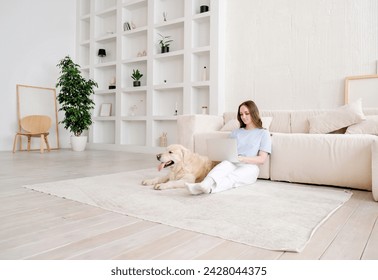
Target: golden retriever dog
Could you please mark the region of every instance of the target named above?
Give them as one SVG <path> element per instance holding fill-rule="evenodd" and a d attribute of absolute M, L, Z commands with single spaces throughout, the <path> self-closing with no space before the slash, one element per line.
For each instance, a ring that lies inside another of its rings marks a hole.
<path fill-rule="evenodd" d="M 167 147 L 167 150 L 163 153 L 155 155 L 160 163 L 157 169 L 160 171 L 164 168 L 170 168 L 169 173 L 165 176 L 158 177 L 151 179 L 142 180 L 142 185 L 153 185 L 155 190 L 171 189 L 178 188 L 184 188 L 186 183 L 190 183 L 201 182 L 209 172 L 215 165 L 209 158 L 192 152 L 183 146 L 178 144 L 174 144 Z"/>

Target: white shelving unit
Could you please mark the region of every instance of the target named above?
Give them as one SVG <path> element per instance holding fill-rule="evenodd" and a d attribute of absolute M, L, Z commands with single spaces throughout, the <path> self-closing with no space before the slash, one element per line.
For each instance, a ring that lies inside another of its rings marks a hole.
<path fill-rule="evenodd" d="M 223 22 L 225 0 L 77 0 L 77 61 L 81 65 L 84 76 L 94 79 L 99 85 L 95 92 L 94 99 L 96 105 L 93 114 L 94 123 L 89 132 L 89 145 L 93 148 L 153 152 L 160 150 L 158 137 L 167 132 L 168 144 L 177 143 L 177 115 L 186 114 L 201 114 L 204 105 L 210 114 L 219 114 L 223 112 L 224 100 L 223 87 L 219 86 L 223 79 L 223 36 L 224 31 Z M 170 52 L 162 54 L 158 43 L 160 33 L 173 39 L 170 47 Z M 133 69 L 138 69 L 143 74 L 140 87 L 133 87 L 131 76 Z M 113 106 L 110 116 L 100 116 L 101 104 L 109 103 Z M 106 56 L 102 58 L 97 57 L 98 49 L 106 49 Z M 209 12 L 200 13 L 200 5 L 208 5 Z M 109 83 L 115 78 L 117 88 L 109 90 Z M 206 66 L 206 76 L 202 73 Z M 166 13 L 166 21 L 162 15 Z"/>

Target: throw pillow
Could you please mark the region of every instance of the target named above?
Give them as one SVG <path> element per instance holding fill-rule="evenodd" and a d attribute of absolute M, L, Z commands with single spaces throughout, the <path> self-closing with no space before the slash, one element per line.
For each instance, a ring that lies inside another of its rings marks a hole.
<path fill-rule="evenodd" d="M 360 123 L 352 125 L 348 127 L 346 133 L 349 134 L 369 134 L 378 135 L 378 115 L 375 115 L 371 116 L 366 116 L 366 120 L 360 122 Z"/>
<path fill-rule="evenodd" d="M 221 128 L 221 131 L 232 131 L 240 127 L 239 121 L 237 119 L 233 119 L 229 121 Z M 268 130 L 271 124 L 273 118 L 271 117 L 261 117 L 263 129 L 264 128 Z"/>
<path fill-rule="evenodd" d="M 336 109 L 313 117 L 309 118 L 310 129 L 310 133 L 329 133 L 340 129 L 360 122 L 365 119 L 365 117 L 362 110 L 361 99 L 356 101 L 340 107 Z"/>

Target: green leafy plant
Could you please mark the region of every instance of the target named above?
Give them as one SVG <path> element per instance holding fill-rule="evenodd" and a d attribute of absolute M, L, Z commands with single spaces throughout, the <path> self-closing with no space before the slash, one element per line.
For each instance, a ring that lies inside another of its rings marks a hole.
<path fill-rule="evenodd" d="M 133 69 L 133 74 L 132 72 L 131 78 L 135 81 L 139 81 L 143 76 L 142 72 L 141 74 L 139 70 L 140 69 Z"/>
<path fill-rule="evenodd" d="M 90 79 L 86 80 L 81 74 L 79 65 L 74 63 L 70 57 L 71 56 L 65 56 L 57 65 L 61 71 L 57 81 L 56 87 L 60 87 L 60 92 L 57 97 L 57 99 L 61 107 L 58 111 L 64 111 L 65 114 L 63 119 L 60 123 L 64 124 L 64 128 L 67 129 L 76 136 L 80 136 L 84 130 L 88 129 L 92 123 L 91 112 L 95 104 L 91 98 L 91 95 L 94 94 L 94 87 L 98 87 L 97 83 Z"/>
<path fill-rule="evenodd" d="M 169 38 L 171 38 L 171 36 L 165 36 L 159 33 L 157 34 L 159 35 L 161 39 L 158 41 L 160 45 L 162 48 L 167 47 L 169 47 L 171 42 L 173 42 L 173 40 Z"/>

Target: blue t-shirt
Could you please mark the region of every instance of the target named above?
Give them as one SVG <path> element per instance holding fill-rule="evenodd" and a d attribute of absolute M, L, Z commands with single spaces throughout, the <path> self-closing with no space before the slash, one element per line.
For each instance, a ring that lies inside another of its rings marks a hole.
<path fill-rule="evenodd" d="M 244 128 L 240 128 L 233 131 L 229 137 L 237 139 L 238 154 L 242 156 L 257 156 L 259 151 L 263 151 L 271 154 L 271 139 L 269 131 L 265 129 L 256 128 L 251 130 L 247 130 Z"/>

